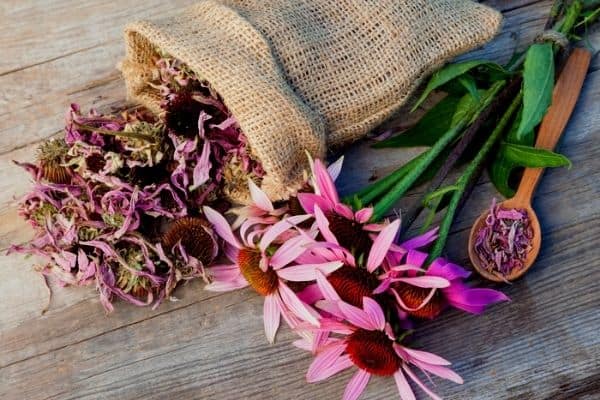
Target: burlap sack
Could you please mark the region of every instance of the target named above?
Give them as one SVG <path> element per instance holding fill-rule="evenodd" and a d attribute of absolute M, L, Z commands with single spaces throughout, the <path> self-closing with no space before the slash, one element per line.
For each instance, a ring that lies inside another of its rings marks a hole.
<path fill-rule="evenodd" d="M 185 62 L 202 78 L 210 82 L 236 117 L 248 138 L 252 151 L 261 161 L 267 173 L 261 187 L 274 199 L 285 198 L 300 185 L 306 162 L 305 150 L 317 157 L 323 157 L 327 146 L 338 146 L 357 140 L 400 108 L 424 78 L 448 60 L 491 39 L 500 28 L 502 15 L 488 7 L 465 0 L 205 0 L 183 11 L 177 16 L 160 20 L 136 22 L 126 28 L 127 55 L 122 65 L 129 96 L 154 110 L 158 110 L 158 103 L 147 84 L 153 54 L 157 48 Z"/>

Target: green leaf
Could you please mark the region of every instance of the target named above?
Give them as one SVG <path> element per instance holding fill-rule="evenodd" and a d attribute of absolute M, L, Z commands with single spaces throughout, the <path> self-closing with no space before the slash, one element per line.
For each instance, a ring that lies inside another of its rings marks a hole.
<path fill-rule="evenodd" d="M 477 87 L 477 83 L 476 83 L 474 78 L 468 74 L 466 74 L 458 78 L 459 83 L 462 85 L 473 98 L 477 102 L 479 102 L 481 98 L 480 94 Z"/>
<path fill-rule="evenodd" d="M 415 110 L 423 103 L 430 93 L 452 80 L 462 75 L 476 67 L 484 65 L 493 65 L 498 68 L 503 68 L 498 65 L 485 60 L 473 60 L 458 63 L 450 64 L 442 68 L 433 74 L 423 93 L 414 106 L 411 111 Z"/>
<path fill-rule="evenodd" d="M 535 168 L 560 167 L 566 166 L 571 167 L 571 163 L 569 159 L 563 155 L 548 150 L 527 146 L 507 143 L 503 143 L 500 150 L 503 154 L 505 159 L 510 163 L 516 166 Z"/>
<path fill-rule="evenodd" d="M 431 146 L 438 140 L 440 136 L 450 128 L 451 122 L 454 115 L 461 100 L 460 98 L 448 96 L 440 101 L 433 107 L 421 118 L 417 124 L 407 131 L 381 142 L 377 143 L 371 147 L 375 148 L 406 147 Z"/>
<path fill-rule="evenodd" d="M 508 163 L 504 158 L 502 154 L 498 154 L 495 159 L 491 164 L 489 170 L 490 179 L 496 188 L 504 197 L 509 198 L 515 195 L 515 191 L 510 187 L 509 180 L 510 176 L 513 170 L 513 166 Z"/>
<path fill-rule="evenodd" d="M 426 195 L 424 199 L 423 200 L 423 204 L 425 207 L 432 208 L 430 207 L 432 204 L 432 200 L 437 199 L 442 197 L 446 194 L 460 189 L 457 185 L 450 185 L 441 188 L 437 190 Z"/>
<path fill-rule="evenodd" d="M 525 135 L 533 130 L 541 121 L 551 103 L 554 84 L 554 77 L 555 73 L 554 64 L 554 55 L 552 44 L 547 43 L 543 44 L 534 44 L 528 50 L 524 65 L 523 80 L 523 96 L 524 94 L 522 117 L 516 135 L 519 141 Z"/>
<path fill-rule="evenodd" d="M 460 100 L 457 106 L 454 114 L 452 118 L 450 126 L 452 127 L 456 125 L 466 117 L 471 114 L 472 114 L 473 108 L 479 104 L 481 97 L 481 95 L 485 93 L 485 90 L 480 90 L 476 98 L 470 94 L 463 96 Z"/>
<path fill-rule="evenodd" d="M 517 137 L 517 132 L 521 122 L 522 116 L 523 108 L 521 107 L 506 136 L 506 141 L 510 143 L 526 145 L 533 146 L 535 137 L 534 131 L 532 130 L 521 136 L 521 138 Z"/>

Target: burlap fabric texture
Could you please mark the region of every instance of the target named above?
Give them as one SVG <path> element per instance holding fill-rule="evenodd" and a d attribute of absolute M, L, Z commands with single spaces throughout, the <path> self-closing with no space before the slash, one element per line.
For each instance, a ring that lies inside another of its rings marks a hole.
<path fill-rule="evenodd" d="M 324 157 L 327 147 L 343 145 L 359 139 L 399 109 L 425 77 L 453 57 L 481 45 L 493 37 L 500 30 L 501 14 L 487 7 L 467 0 L 205 0 L 169 18 L 131 23 L 125 30 L 127 54 L 122 66 L 129 97 L 158 112 L 158 101 L 148 83 L 152 60 L 157 48 L 183 61 L 217 90 L 247 136 L 253 153 L 262 163 L 266 172 L 262 187 L 273 200 L 285 198 L 299 187 L 306 165 L 306 150 L 315 157 Z"/>

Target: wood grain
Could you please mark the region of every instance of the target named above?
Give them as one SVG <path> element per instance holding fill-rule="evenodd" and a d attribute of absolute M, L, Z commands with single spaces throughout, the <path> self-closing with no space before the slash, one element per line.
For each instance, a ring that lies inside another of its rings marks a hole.
<path fill-rule="evenodd" d="M 32 260 L 11 256 L 0 258 L 0 396 L 2 400 L 81 399 L 338 399 L 350 375 L 346 373 L 319 385 L 306 385 L 303 377 L 311 358 L 289 345 L 294 336 L 284 328 L 275 345 L 267 346 L 262 329 L 262 300 L 248 291 L 217 295 L 202 291 L 200 283 L 192 283 L 176 293 L 181 301 L 165 303 L 156 312 L 118 303 L 116 313 L 106 317 L 92 289 L 55 289 L 49 312 L 39 315 L 47 300 L 44 284 L 31 268 Z M 538 262 L 526 278 L 505 289 L 514 301 L 494 308 L 481 318 L 450 311 L 444 318 L 423 326 L 418 339 L 426 348 L 452 360 L 466 382 L 463 386 L 436 381 L 438 391 L 454 399 L 593 399 L 600 391 L 600 352 L 598 310 L 600 304 L 599 237 L 600 201 L 600 148 L 597 140 L 600 129 L 600 74 L 596 58 L 560 149 L 574 163 L 573 169 L 548 170 L 534 200 L 546 237 Z M 33 156 L 35 144 L 61 130 L 64 108 L 70 101 L 103 108 L 124 102 L 124 88 L 114 66 L 123 53 L 120 31 L 127 20 L 166 13 L 195 0 L 160 1 L 44 0 L 27 1 L 3 0 L 0 4 L 0 250 L 29 237 L 30 231 L 17 217 L 13 199 L 28 191 L 28 177 L 11 163 L 13 159 L 26 160 Z M 505 12 L 507 18 L 503 31 L 495 41 L 463 58 L 486 56 L 504 62 L 542 29 L 551 0 L 487 1 Z M 372 175 L 381 176 L 420 151 L 373 150 L 364 142 L 346 152 L 346 167 L 338 184 L 346 194 L 366 184 Z M 465 246 L 469 225 L 496 194 L 487 179 L 482 178 L 453 228 L 448 254 L 459 262 L 468 260 Z M 397 399 L 395 385 L 388 380 L 374 378 L 362 399 Z M 402 208 L 423 189 L 419 187 L 397 205 Z M 600 47 L 600 34 L 593 32 L 588 40 Z"/>

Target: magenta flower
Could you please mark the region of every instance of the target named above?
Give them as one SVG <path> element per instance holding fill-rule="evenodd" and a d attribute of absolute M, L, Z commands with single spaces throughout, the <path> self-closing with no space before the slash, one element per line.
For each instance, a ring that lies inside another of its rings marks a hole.
<path fill-rule="evenodd" d="M 408 251 L 406 258 L 406 265 L 391 268 L 387 274 L 384 287 L 394 296 L 400 307 L 410 315 L 419 318 L 431 319 L 439 315 L 447 305 L 470 313 L 479 314 L 483 312 L 487 306 L 498 302 L 510 300 L 507 296 L 496 290 L 480 288 L 471 288 L 462 281 L 472 274 L 459 266 L 441 258 L 436 259 L 426 270 L 421 268 L 427 259 L 427 254 L 413 249 Z M 428 288 L 404 281 L 398 280 L 424 273 L 423 277 L 437 277 L 447 280 L 451 285 L 441 288 Z"/>
<path fill-rule="evenodd" d="M 427 375 L 429 373 L 462 385 L 463 379 L 449 368 L 450 362 L 436 355 L 423 351 L 411 349 L 399 343 L 390 325 L 386 322 L 383 310 L 375 300 L 365 296 L 362 309 L 340 301 L 335 302 L 336 318 L 321 318 L 321 327 L 317 328 L 304 325 L 298 328 L 315 331 L 327 330 L 343 336 L 340 338 L 320 339 L 323 344 L 317 351 L 316 356 L 308 370 L 306 377 L 309 383 L 322 381 L 348 368 L 357 367 L 357 371 L 348 383 L 343 396 L 344 400 L 357 400 L 366 387 L 371 376 L 393 376 L 402 399 L 416 399 L 406 376 L 434 399 L 439 399 L 417 376 L 410 367 L 417 367 Z"/>
<path fill-rule="evenodd" d="M 311 215 L 316 215 L 316 208 L 320 209 L 326 217 L 334 242 L 358 255 L 368 253 L 371 243 L 370 233 L 381 229 L 381 225 L 369 223 L 373 213 L 373 208 L 364 208 L 355 212 L 347 205 L 341 202 L 332 177 L 322 161 L 316 159 L 312 165 L 313 173 L 312 181 L 315 193 L 299 193 L 297 197 L 304 210 Z M 341 160 L 330 170 L 336 175 L 341 166 Z"/>

